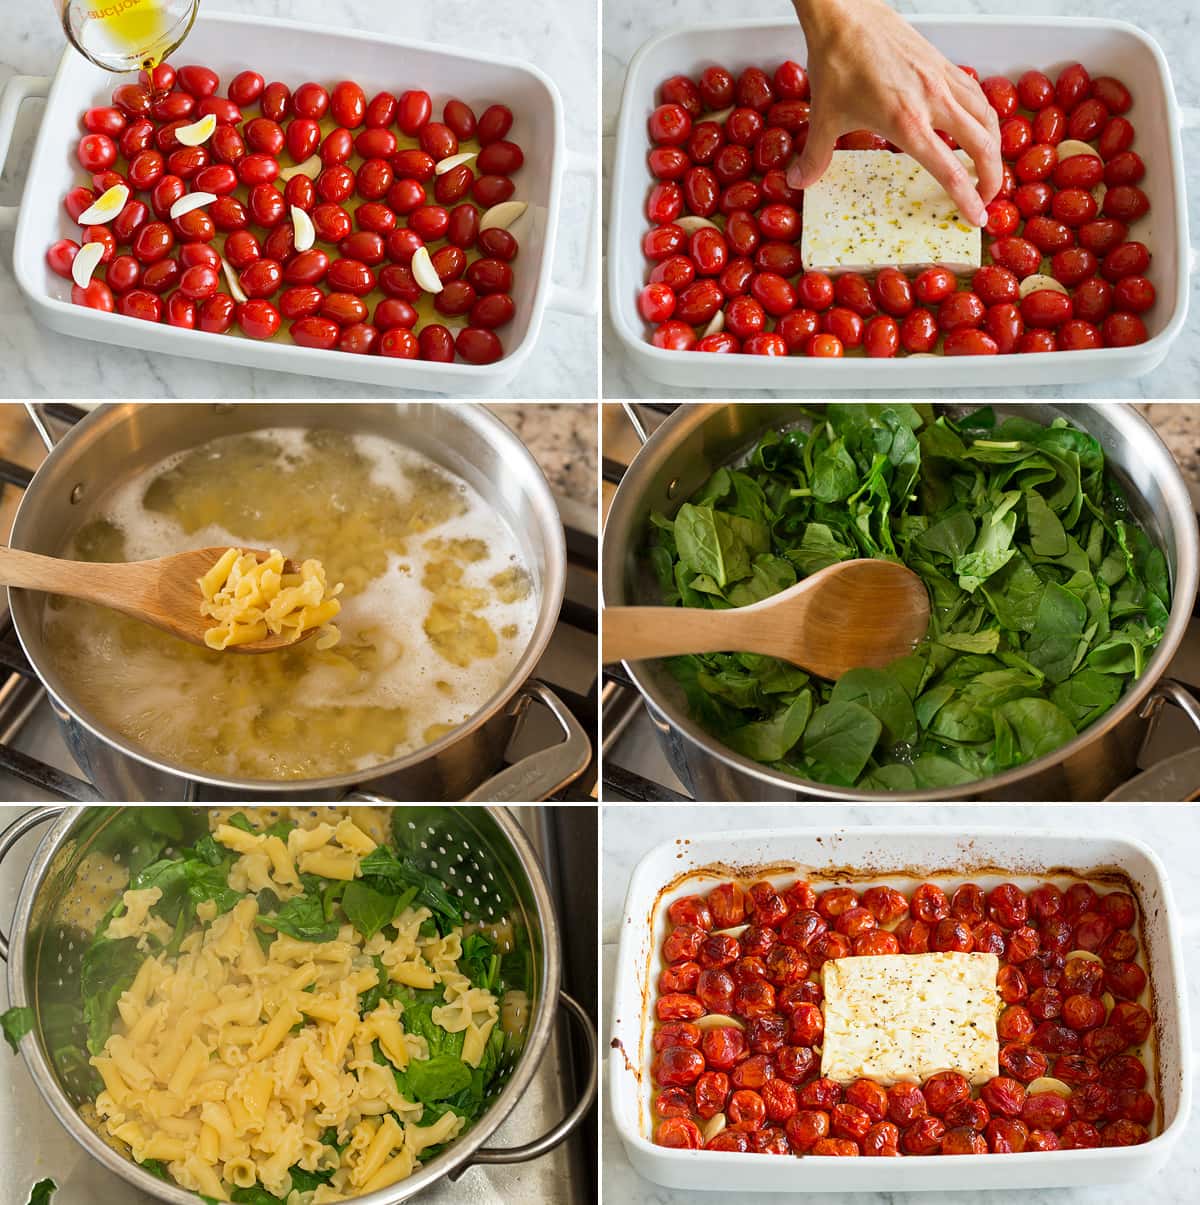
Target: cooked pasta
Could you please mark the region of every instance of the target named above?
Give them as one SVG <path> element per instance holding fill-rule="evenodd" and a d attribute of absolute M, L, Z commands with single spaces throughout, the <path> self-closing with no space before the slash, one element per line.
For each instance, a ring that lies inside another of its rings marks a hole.
<path fill-rule="evenodd" d="M 449 892 L 391 849 L 374 809 L 321 810 L 295 809 L 303 822 L 251 820 L 243 813 L 214 812 L 206 838 L 136 873 L 100 926 L 84 965 L 85 1014 L 91 1018 L 91 1064 L 101 1081 L 88 1117 L 108 1142 L 187 1189 L 220 1201 L 250 1188 L 288 1205 L 314 1205 L 347 1200 L 401 1181 L 476 1120 L 525 1032 L 511 1029 L 512 1015 L 523 1012 L 524 992 L 506 986 L 501 963 L 505 947 L 464 923 Z M 100 1001 L 86 997 L 100 963 L 121 965 L 124 976 Z"/>
<path fill-rule="evenodd" d="M 153 466 L 104 495 L 65 551 L 82 560 L 136 560 L 202 547 L 294 549 L 324 566 L 329 584 L 344 583 L 335 648 L 319 636 L 266 657 L 229 656 L 179 640 L 114 612 L 62 597 L 48 599 L 44 622 L 46 648 L 82 710 L 147 751 L 188 770 L 259 780 L 310 778 L 357 772 L 420 749 L 469 719 L 512 677 L 537 622 L 536 580 L 506 519 L 464 482 L 425 457 L 381 437 L 281 428 L 218 439 Z M 308 620 L 333 618 L 310 610 Z"/>
<path fill-rule="evenodd" d="M 218 622 L 205 632 L 205 644 L 214 651 L 262 640 L 269 634 L 286 634 L 289 643 L 317 628 L 316 648 L 331 649 L 341 636 L 330 622 L 342 608 L 336 597 L 343 589 L 342 582 L 329 588 L 324 567 L 315 559 L 304 560 L 298 573 L 285 573 L 285 559 L 280 551 L 273 549 L 264 561 L 237 548 L 229 548 L 198 582 L 201 598 L 200 613 Z"/>

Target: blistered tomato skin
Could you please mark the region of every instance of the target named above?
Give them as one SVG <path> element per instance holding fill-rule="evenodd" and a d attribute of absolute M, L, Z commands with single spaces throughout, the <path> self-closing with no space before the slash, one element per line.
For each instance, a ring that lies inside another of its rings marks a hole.
<path fill-rule="evenodd" d="M 668 1145 L 688 1145 L 688 1136 L 723 1112 L 727 1127 L 706 1149 L 803 1155 L 892 1157 L 1001 1153 L 1137 1144 L 1148 1141 L 1157 1106 L 1139 1048 L 1151 1031 L 1146 974 L 1138 963 L 1137 906 L 1131 894 L 1076 883 L 1065 893 L 1049 882 L 1027 893 L 1011 882 L 987 890 L 969 882 L 956 885 L 951 896 L 936 882 L 923 883 L 908 895 L 880 884 L 860 892 L 841 885 L 816 892 L 809 883 L 760 879 L 750 884 L 728 882 L 673 900 L 654 1014 L 655 1134 L 671 1121 L 682 1128 L 666 1131 Z M 1005 1007 L 998 1020 L 1000 1074 L 976 1088 L 957 1070 L 936 1071 L 923 1081 L 880 1085 L 866 1077 L 844 1085 L 818 1075 L 825 1036 L 820 983 L 821 961 L 857 954 L 973 949 L 995 953 L 1000 963 L 996 990 Z M 770 318 L 755 299 L 743 294 L 726 308 L 747 345 L 771 336 L 760 328 Z M 786 316 L 790 351 L 806 337 L 798 309 Z M 1049 1075 L 1064 1082 L 1070 1095 L 1028 1090 Z M 1078 948 L 1081 936 L 1104 960 L 1054 953 Z M 989 338 L 974 327 L 960 327 L 946 337 Z M 1002 300 L 987 315 L 1006 309 L 1020 322 L 1018 305 Z M 866 323 L 893 322 L 891 315 L 875 314 Z M 690 326 L 667 320 L 658 329 L 681 326 L 694 338 Z M 851 945 L 882 939 L 880 948 Z"/>

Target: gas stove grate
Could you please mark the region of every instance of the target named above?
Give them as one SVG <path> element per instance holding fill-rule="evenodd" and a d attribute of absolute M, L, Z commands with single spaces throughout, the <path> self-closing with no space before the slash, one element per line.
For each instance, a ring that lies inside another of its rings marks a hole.
<path fill-rule="evenodd" d="M 0 594 L 0 798 L 5 776 L 15 778 L 48 796 L 72 802 L 97 802 L 103 799 L 90 782 L 17 749 L 13 743 L 31 714 L 48 704 L 44 689 L 20 646 Z M 598 640 L 598 614 L 595 585 L 597 574 L 599 547 L 596 534 L 568 524 L 565 532 L 568 566 L 568 588 L 560 613 L 558 629 L 576 629 L 578 639 L 595 645 Z M 593 759 L 580 777 L 550 798 L 549 802 L 581 803 L 594 802 L 597 794 L 598 764 L 594 746 L 599 703 L 599 679 L 594 677 L 586 692 L 555 682 L 553 667 L 544 656 L 538 672 L 593 740 Z M 40 404 L 31 416 L 36 424 L 50 420 L 69 428 L 86 416 L 86 410 L 67 404 Z M 6 484 L 23 491 L 32 481 L 33 471 L 0 457 L 0 493 Z"/>

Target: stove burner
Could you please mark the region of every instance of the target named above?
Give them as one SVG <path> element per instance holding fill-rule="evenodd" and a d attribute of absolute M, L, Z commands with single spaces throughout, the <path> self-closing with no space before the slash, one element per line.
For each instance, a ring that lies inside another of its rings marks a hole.
<path fill-rule="evenodd" d="M 595 743 L 596 723 L 599 706 L 599 682 L 595 672 L 598 620 L 596 582 L 599 550 L 597 535 L 569 524 L 565 531 L 568 565 L 568 582 L 555 637 L 562 636 L 566 653 L 556 653 L 553 641 L 536 669 L 537 676 L 547 683 Z M 14 746 L 32 715 L 44 711 L 45 692 L 17 640 L 0 594 L 0 795 L 4 794 L 4 776 L 14 777 L 49 797 L 76 802 L 103 802 L 102 795 L 88 782 Z M 595 802 L 598 782 L 597 760 L 594 747 L 590 765 L 578 779 L 551 797 L 551 802 Z M 45 433 L 48 419 L 68 428 L 85 418 L 87 411 L 73 405 L 50 403 L 29 410 L 32 421 Z M 584 690 L 580 681 L 571 687 L 558 675 L 572 667 L 558 663 L 575 647 L 592 650 L 590 658 L 575 655 L 570 661 L 589 660 L 590 683 Z M 0 457 L 0 493 L 6 484 L 24 490 L 32 480 L 34 472 Z M 51 754 L 65 746 L 60 738 Z"/>

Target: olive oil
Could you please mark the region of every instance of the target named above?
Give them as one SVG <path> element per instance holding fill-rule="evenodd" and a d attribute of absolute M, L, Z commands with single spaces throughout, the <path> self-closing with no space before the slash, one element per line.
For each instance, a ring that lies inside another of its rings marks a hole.
<path fill-rule="evenodd" d="M 191 27 L 199 6 L 199 0 L 56 0 L 64 28 L 73 45 L 94 63 L 112 71 L 121 72 L 156 66 L 183 41 Z"/>

